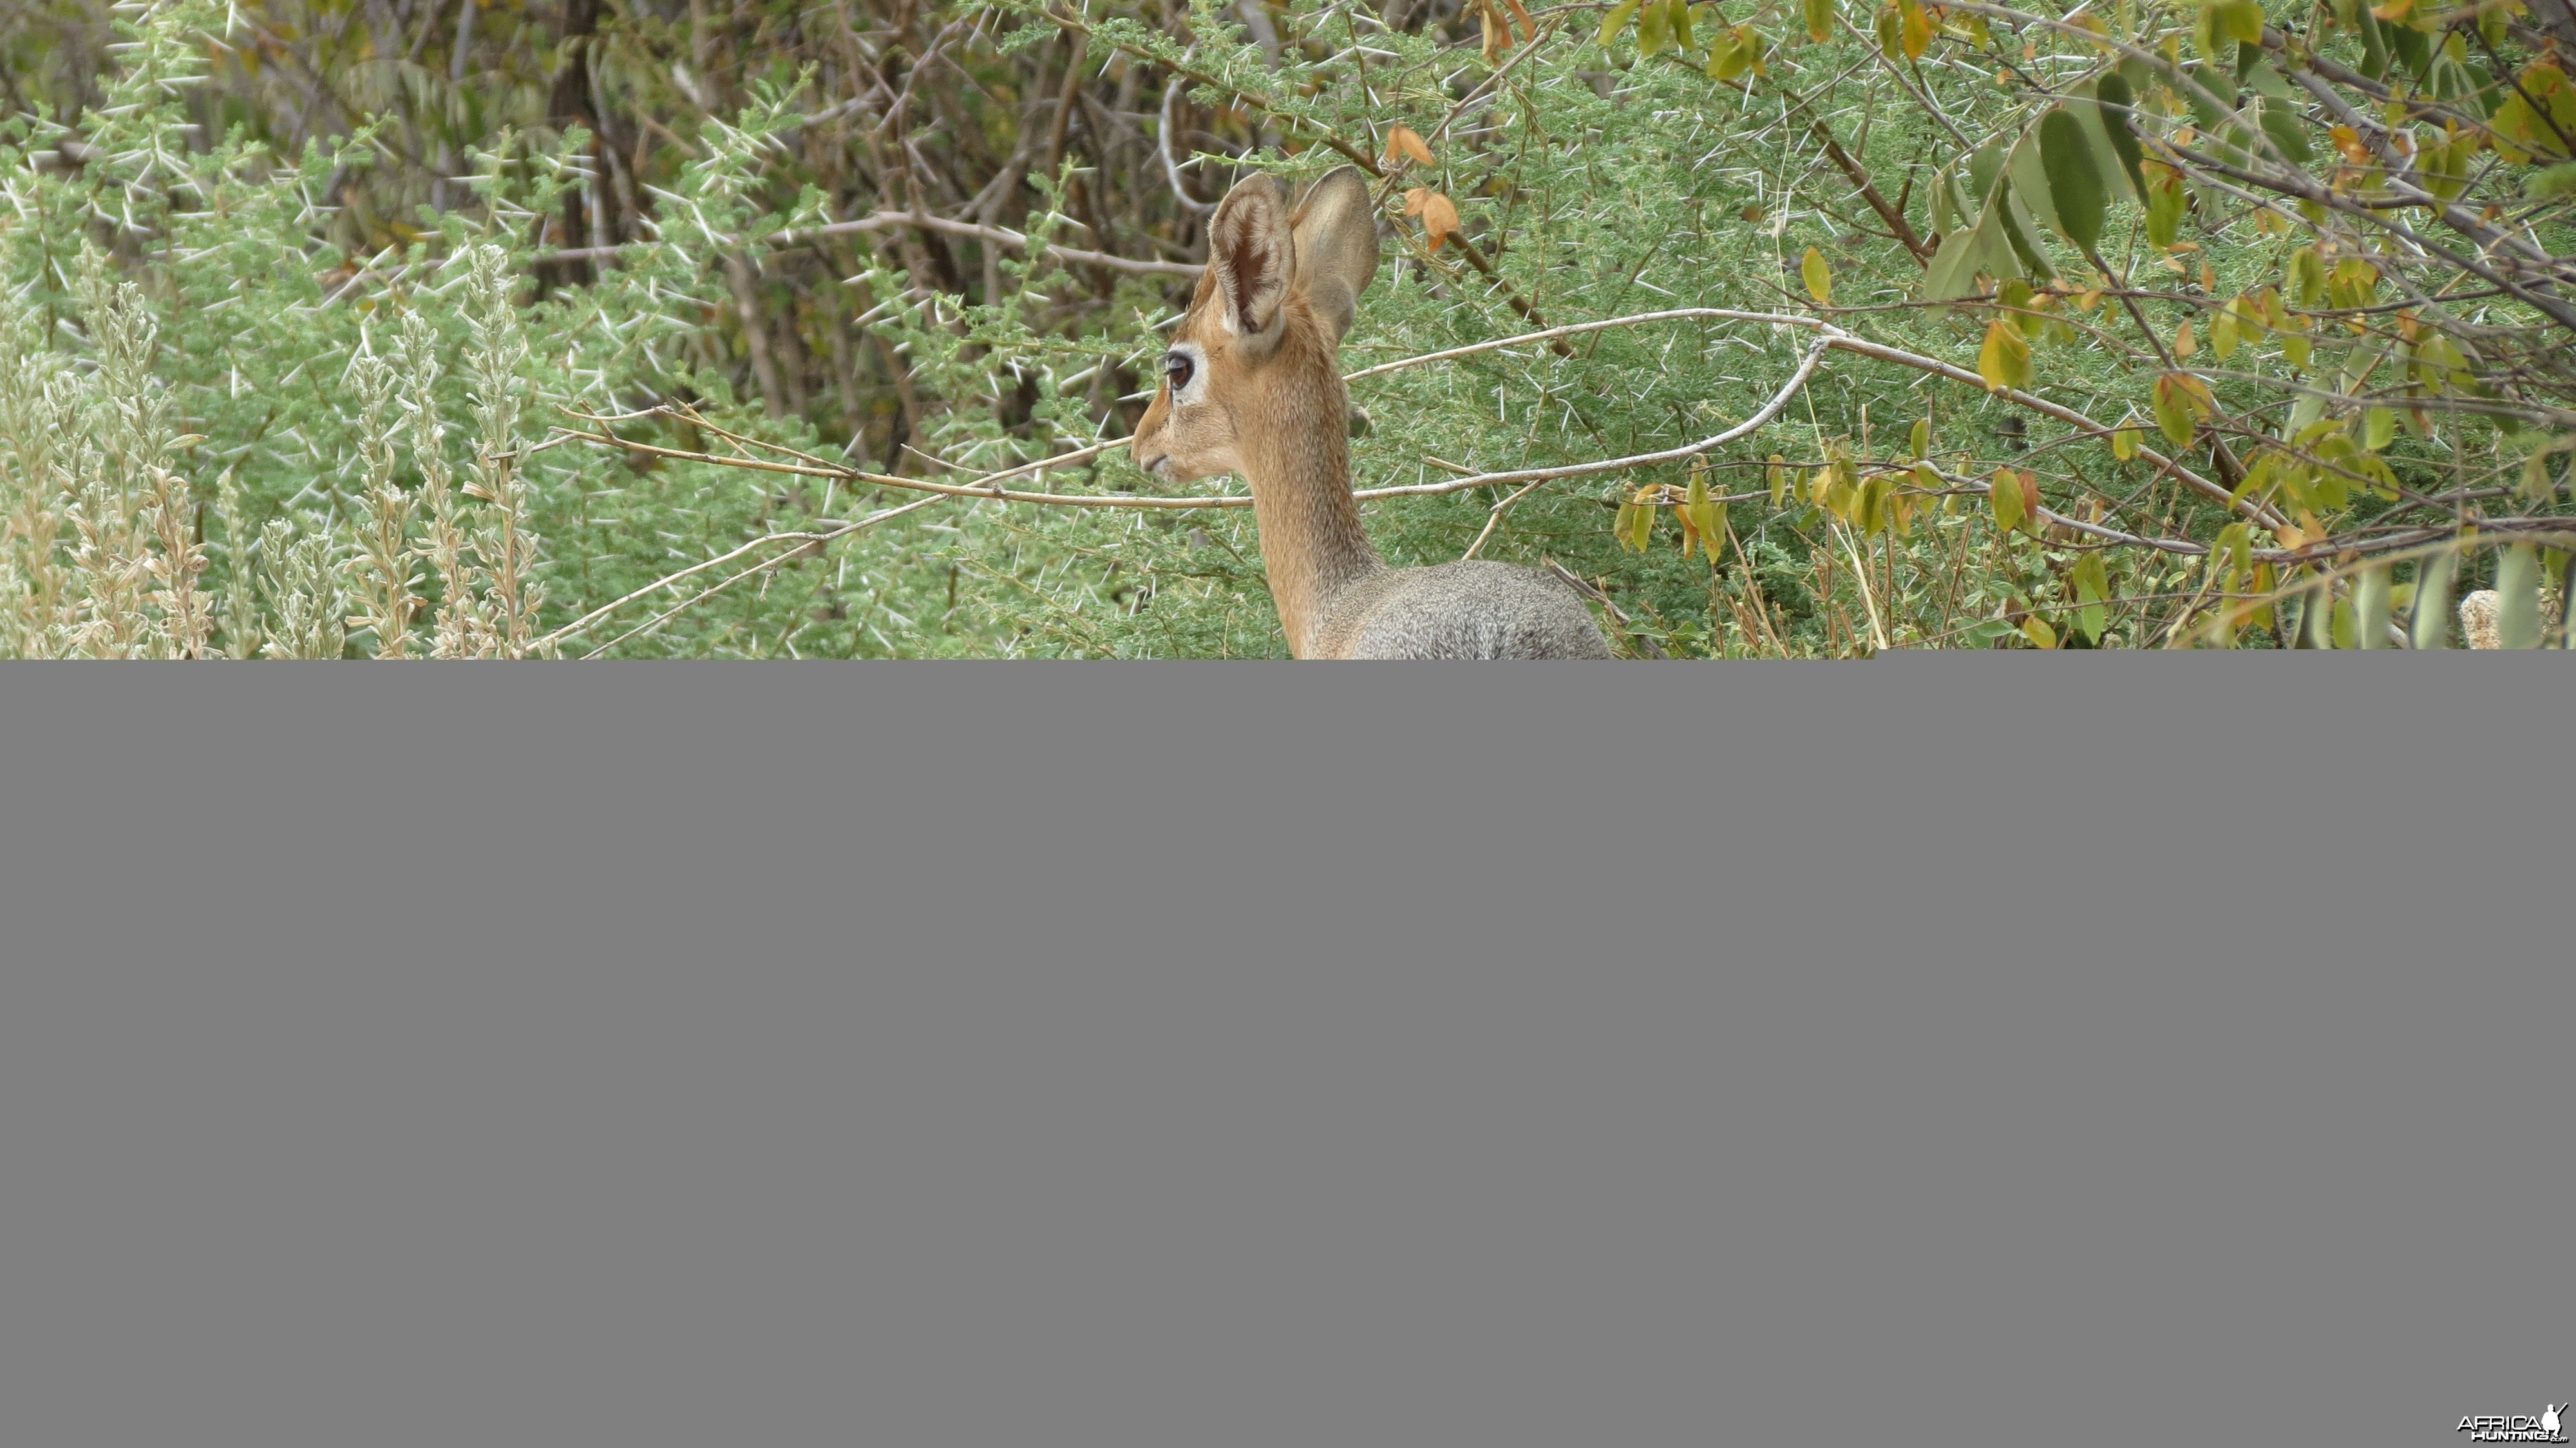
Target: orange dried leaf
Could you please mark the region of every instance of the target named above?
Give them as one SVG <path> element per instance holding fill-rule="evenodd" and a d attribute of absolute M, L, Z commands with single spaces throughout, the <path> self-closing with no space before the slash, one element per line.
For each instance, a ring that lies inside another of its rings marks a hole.
<path fill-rule="evenodd" d="M 1404 157 L 1426 166 L 1434 164 L 1434 157 L 1424 139 L 1410 127 L 1400 124 L 1393 127 L 1388 134 L 1384 158 L 1389 161 Z"/>
<path fill-rule="evenodd" d="M 1459 215 L 1453 202 L 1443 194 L 1431 191 L 1421 209 L 1426 234 L 1433 250 L 1437 250 L 1444 238 L 1460 231 Z"/>

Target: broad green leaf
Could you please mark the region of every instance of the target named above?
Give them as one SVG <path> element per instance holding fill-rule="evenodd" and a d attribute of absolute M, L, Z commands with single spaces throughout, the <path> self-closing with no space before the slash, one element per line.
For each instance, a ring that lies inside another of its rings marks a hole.
<path fill-rule="evenodd" d="M 2180 175 L 2160 165 L 2147 179 L 2145 208 L 2147 236 L 2151 244 L 2160 247 L 2170 247 L 2178 240 L 2185 199 Z"/>
<path fill-rule="evenodd" d="M 2239 344 L 2239 327 L 2236 315 L 2232 310 L 2222 308 L 2211 320 L 2210 333 L 2212 348 L 2218 360 L 2223 362 L 2231 356 Z"/>
<path fill-rule="evenodd" d="M 2053 279 L 2056 273 L 2041 247 L 2036 223 L 2024 205 L 2020 191 L 2008 177 L 1999 183 L 1997 192 L 2003 233 L 2015 258 L 2019 260 L 2029 276 L 2043 281 Z"/>
<path fill-rule="evenodd" d="M 1598 42 L 1605 47 L 1610 46 L 1626 28 L 1639 10 L 1640 0 L 1619 0 L 1611 8 L 1600 27 Z"/>
<path fill-rule="evenodd" d="M 1767 465 L 1767 477 L 1772 507 L 1776 510 L 1784 505 L 1792 477 L 1783 455 L 1775 453 L 1770 458 Z"/>
<path fill-rule="evenodd" d="M 2050 179 L 2043 160 L 2039 129 L 2035 127 L 2015 144 L 2008 154 L 2006 170 L 2013 195 L 2021 200 L 2028 215 L 2041 226 L 2063 230 L 2055 211 Z M 2032 239 L 2038 240 L 2035 230 Z"/>
<path fill-rule="evenodd" d="M 2178 447 L 2190 447 L 2196 434 L 2196 420 L 2210 409 L 2206 385 L 2188 373 L 2166 373 L 2158 378 L 2152 390 L 2152 409 L 2160 429 Z"/>
<path fill-rule="evenodd" d="M 1831 270 L 1818 248 L 1810 247 L 1805 253 L 1801 263 L 1801 274 L 1806 290 L 1818 305 L 1831 305 Z"/>
<path fill-rule="evenodd" d="M 1821 44 L 1831 39 L 1836 15 L 1836 0 L 1803 0 L 1803 12 L 1806 28 L 1811 41 Z"/>
<path fill-rule="evenodd" d="M 2079 604 L 2070 621 L 2088 641 L 2098 641 L 2107 623 L 2107 609 L 2104 605 L 2110 594 L 2107 571 L 2099 550 L 2083 554 L 2070 568 L 2067 576 L 2074 589 Z"/>
<path fill-rule="evenodd" d="M 1928 416 L 1914 421 L 1909 436 L 1910 452 L 1913 457 L 1920 459 L 1928 456 L 1931 430 L 1931 420 Z"/>
<path fill-rule="evenodd" d="M 2099 118 L 2105 137 L 2130 185 L 2133 195 L 2144 196 L 2146 186 L 2142 171 L 2143 151 L 2130 126 L 2131 109 L 2135 98 L 2130 82 L 2115 70 L 2104 74 L 2096 84 L 2094 92 L 2100 109 Z"/>
<path fill-rule="evenodd" d="M 2129 461 L 2136 457 L 2139 446 L 2139 431 L 2136 427 L 2124 424 L 2113 429 L 2110 435 L 2110 445 L 2116 459 L 2120 461 Z"/>
<path fill-rule="evenodd" d="M 2309 161 L 2313 153 L 2304 128 L 2299 124 L 2294 111 L 2287 102 L 2266 101 L 2257 122 L 2264 134 L 2287 160 L 2294 164 L 2303 164 Z"/>
<path fill-rule="evenodd" d="M 2286 282 L 2299 307 L 2314 307 L 2323 299 L 2326 289 L 2326 273 L 2320 256 L 2312 246 L 2302 246 L 2292 253 L 2287 266 Z"/>
<path fill-rule="evenodd" d="M 1946 302 L 1974 292 L 1978 257 L 1983 249 L 1983 222 L 1978 227 L 1956 230 L 1947 234 L 1926 271 L 1919 296 L 1926 302 Z"/>
<path fill-rule="evenodd" d="M 2108 201 L 2104 183 L 2095 161 L 2094 150 L 2078 118 L 2062 107 L 2044 116 L 2037 132 L 2048 194 L 2059 230 L 2087 257 L 2097 249 Z"/>
<path fill-rule="evenodd" d="M 1651 504 L 1643 502 L 1633 502 L 1629 539 L 1632 550 L 1641 554 L 1646 552 L 1650 545 L 1655 510 Z"/>
<path fill-rule="evenodd" d="M 1718 546 L 1722 535 L 1720 508 L 1712 499 L 1707 488 L 1705 471 L 1692 474 L 1685 505 L 1690 519 L 1701 540 L 1703 550 L 1712 562 L 1716 562 Z"/>
<path fill-rule="evenodd" d="M 2217 32 L 2242 44 L 2260 45 L 2264 24 L 2264 10 L 2257 0 L 2222 0 L 2214 9 Z"/>
<path fill-rule="evenodd" d="M 1990 201 L 1997 180 L 2003 172 L 2008 149 L 1999 140 L 1983 146 L 1968 158 L 1970 190 L 1979 197 Z"/>
<path fill-rule="evenodd" d="M 2364 446 L 2371 452 L 2383 451 L 2394 439 L 2396 419 L 2394 409 L 2375 407 L 2364 410 Z"/>
<path fill-rule="evenodd" d="M 2410 640 L 2416 650 L 2448 648 L 2451 623 L 2451 600 L 2457 555 L 2445 553 L 2420 563 Z"/>
<path fill-rule="evenodd" d="M 1639 44 L 1641 57 L 1653 57 L 1672 45 L 1669 7 L 1660 0 L 1656 0 L 1641 9 L 1639 24 Z"/>
<path fill-rule="evenodd" d="M 2391 609 L 2391 572 L 2385 564 L 2363 567 L 2355 576 L 2353 586 L 2353 606 L 2357 647 L 2364 650 L 2389 648 L 2388 627 Z"/>
<path fill-rule="evenodd" d="M 2499 647 L 2510 650 L 2539 648 L 2541 635 L 2539 604 L 2540 571 L 2536 548 L 2530 544 L 2514 544 L 2504 549 L 2498 560 L 2495 585 L 2498 596 L 2497 630 Z"/>
<path fill-rule="evenodd" d="M 1614 538 L 1624 551 L 1640 551 L 1640 547 L 1636 540 L 1639 516 L 1646 512 L 1631 498 L 1621 504 L 1614 521 Z"/>

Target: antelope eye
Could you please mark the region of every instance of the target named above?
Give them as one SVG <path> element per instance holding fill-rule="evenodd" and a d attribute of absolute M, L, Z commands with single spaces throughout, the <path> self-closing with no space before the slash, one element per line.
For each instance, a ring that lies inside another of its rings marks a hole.
<path fill-rule="evenodd" d="M 1187 387 L 1193 372 L 1193 360 L 1185 353 L 1174 351 L 1166 354 L 1164 360 L 1164 369 L 1170 387 L 1176 391 Z"/>

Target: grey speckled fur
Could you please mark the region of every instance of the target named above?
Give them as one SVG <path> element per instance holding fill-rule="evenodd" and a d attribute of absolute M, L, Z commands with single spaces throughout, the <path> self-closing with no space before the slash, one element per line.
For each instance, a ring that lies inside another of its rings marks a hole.
<path fill-rule="evenodd" d="M 1318 634 L 1319 652 L 1328 657 L 1391 659 L 1610 658 L 1612 653 L 1588 606 L 1563 582 L 1525 567 L 1474 559 L 1418 569 L 1387 569 L 1366 575 L 1332 598 Z"/>

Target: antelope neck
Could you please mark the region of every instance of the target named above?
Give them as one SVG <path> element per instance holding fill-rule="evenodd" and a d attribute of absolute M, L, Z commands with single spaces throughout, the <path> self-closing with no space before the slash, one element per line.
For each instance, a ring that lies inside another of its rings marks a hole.
<path fill-rule="evenodd" d="M 1347 402 L 1340 394 L 1339 379 L 1327 372 L 1329 398 L 1301 397 L 1269 426 L 1254 430 L 1260 441 L 1241 455 L 1246 478 L 1253 494 L 1260 544 L 1269 586 L 1295 654 L 1305 658 L 1333 599 L 1352 584 L 1386 567 L 1366 535 L 1348 477 Z M 1342 405 L 1314 407 L 1318 400 Z"/>

